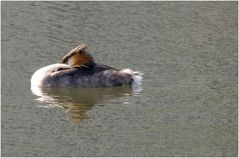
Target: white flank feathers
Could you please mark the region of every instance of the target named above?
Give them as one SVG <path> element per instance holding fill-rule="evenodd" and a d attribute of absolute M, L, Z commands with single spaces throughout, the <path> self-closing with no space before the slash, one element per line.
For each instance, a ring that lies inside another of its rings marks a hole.
<path fill-rule="evenodd" d="M 131 75 L 133 79 L 132 88 L 137 91 L 141 91 L 142 79 L 143 79 L 142 75 L 144 74 L 138 71 L 132 71 L 131 69 L 127 68 L 128 69 L 123 69 L 119 72 L 130 74 Z"/>
<path fill-rule="evenodd" d="M 32 75 L 31 82 L 31 86 L 41 86 L 42 84 L 42 82 L 44 78 L 49 72 L 50 71 L 51 71 L 58 68 L 59 67 L 69 67 L 68 65 L 64 64 L 53 64 L 51 65 L 50 65 L 43 67 L 38 70 Z"/>

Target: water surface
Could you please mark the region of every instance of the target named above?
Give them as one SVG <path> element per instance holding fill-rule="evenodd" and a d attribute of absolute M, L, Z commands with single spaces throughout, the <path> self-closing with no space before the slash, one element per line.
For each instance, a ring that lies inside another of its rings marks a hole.
<path fill-rule="evenodd" d="M 2 2 L 2 12 L 1 87 L 2 92 L 1 109 L 1 149 L 2 156 L 210 156 L 237 156 L 237 95 L 237 44 L 238 40 L 237 33 L 238 20 L 237 13 L 237 2 Z M 30 80 L 32 73 L 41 67 L 58 62 L 70 50 L 82 42 L 88 43 L 88 50 L 94 57 L 97 62 L 120 68 L 131 68 L 145 73 L 142 87 L 143 91 L 136 93 L 127 88 L 89 89 L 43 89 L 32 91 L 30 87 Z"/>

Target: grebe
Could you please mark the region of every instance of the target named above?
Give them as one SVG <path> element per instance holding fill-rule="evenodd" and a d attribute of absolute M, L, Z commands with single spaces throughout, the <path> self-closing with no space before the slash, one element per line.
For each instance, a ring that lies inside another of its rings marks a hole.
<path fill-rule="evenodd" d="M 32 76 L 31 81 L 31 86 L 48 87 L 109 87 L 124 86 L 128 86 L 134 88 L 141 87 L 142 73 L 133 71 L 129 69 L 124 69 L 120 70 L 103 64 L 96 63 L 91 55 L 85 51 L 87 44 L 82 44 L 72 50 L 63 57 L 61 63 L 54 64 L 41 68 L 35 72 Z"/>

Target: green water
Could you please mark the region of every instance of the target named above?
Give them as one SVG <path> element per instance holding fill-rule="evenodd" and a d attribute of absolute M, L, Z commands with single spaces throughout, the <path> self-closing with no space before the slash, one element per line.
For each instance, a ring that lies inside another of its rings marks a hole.
<path fill-rule="evenodd" d="M 126 156 L 237 156 L 238 117 L 237 98 L 238 94 L 237 87 L 238 29 L 237 2 L 55 2 L 1 2 L 2 11 L 1 62 L 1 156 Z M 30 87 L 30 80 L 32 73 L 41 67 L 59 62 L 62 56 L 81 42 L 87 42 L 88 50 L 97 62 L 120 68 L 130 68 L 144 73 L 142 91 L 135 93 L 126 88 L 92 89 L 50 89 L 35 91 L 39 96 L 34 95 Z"/>

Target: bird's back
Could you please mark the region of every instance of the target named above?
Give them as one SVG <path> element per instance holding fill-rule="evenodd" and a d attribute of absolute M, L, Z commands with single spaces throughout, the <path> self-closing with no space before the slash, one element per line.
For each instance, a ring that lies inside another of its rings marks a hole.
<path fill-rule="evenodd" d="M 49 71 L 47 75 L 45 77 L 43 81 L 43 85 L 51 87 L 103 87 L 122 86 L 126 85 L 129 86 L 132 82 L 132 78 L 131 74 L 123 73 L 119 70 L 106 65 L 100 64 L 95 64 L 94 66 L 89 68 L 85 67 L 81 67 L 66 69 L 59 69 L 59 71 Z"/>

